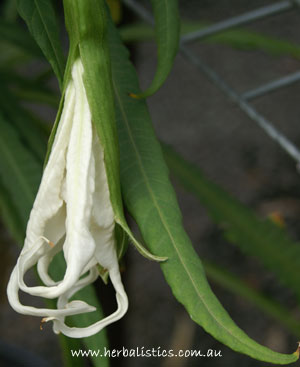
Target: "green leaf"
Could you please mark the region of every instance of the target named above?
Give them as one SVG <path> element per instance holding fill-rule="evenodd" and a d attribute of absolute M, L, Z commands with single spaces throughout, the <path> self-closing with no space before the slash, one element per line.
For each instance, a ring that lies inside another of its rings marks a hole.
<path fill-rule="evenodd" d="M 59 36 L 59 28 L 52 2 L 48 0 L 17 0 L 17 8 L 20 15 L 25 21 L 33 37 L 39 46 L 52 67 L 58 79 L 60 85 L 62 85 L 64 70 L 64 58 L 61 44 Z"/>
<path fill-rule="evenodd" d="M 62 350 L 62 354 L 63 366 L 66 367 L 83 367 L 85 366 L 84 357 L 73 357 L 70 351 L 73 350 L 77 350 L 82 349 L 82 345 L 79 339 L 74 339 L 65 337 L 62 333 L 57 336 L 59 337 L 60 345 Z M 55 307 L 55 303 L 54 302 L 53 307 Z"/>
<path fill-rule="evenodd" d="M 0 114 L 0 175 L 3 185 L 9 193 L 15 207 L 17 208 L 24 227 L 27 222 L 34 198 L 37 191 L 41 173 L 40 167 L 34 156 L 20 143 L 20 138 L 18 134 L 5 118 L 1 112 Z"/>
<path fill-rule="evenodd" d="M 3 18 L 8 21 L 11 22 L 17 21 L 16 20 L 18 15 L 16 7 L 16 4 L 14 0 L 4 0 L 2 3 L 2 8 Z"/>
<path fill-rule="evenodd" d="M 105 317 L 99 304 L 96 293 L 93 287 L 89 286 L 90 287 L 86 287 L 79 292 L 77 299 L 88 300 L 88 303 L 98 308 L 95 312 L 87 314 L 81 314 L 71 318 L 74 325 L 78 327 L 84 327 L 91 324 L 96 322 Z M 108 349 L 108 343 L 106 329 L 104 329 L 96 335 L 82 339 L 86 347 L 91 350 L 96 350 L 101 349 L 103 352 L 105 348 Z M 91 357 L 94 367 L 108 367 L 110 363 L 108 357 L 101 357 L 93 356 Z"/>
<path fill-rule="evenodd" d="M 220 224 L 223 229 L 227 239 L 238 246 L 246 253 L 257 257 L 262 263 L 276 274 L 279 280 L 283 282 L 287 285 L 300 297 L 299 283 L 300 279 L 299 273 L 300 261 L 300 244 L 292 241 L 284 230 L 280 228 L 269 220 L 262 220 L 255 215 L 255 213 L 231 196 L 220 187 L 206 178 L 198 168 L 187 162 L 169 147 L 164 146 L 164 152 L 167 163 L 172 173 L 186 189 L 194 194 L 206 208 L 216 223 Z"/>
<path fill-rule="evenodd" d="M 13 92 L 15 96 L 22 100 L 29 101 L 36 103 L 41 103 L 53 106 L 53 107 L 57 108 L 59 103 L 59 99 L 56 93 L 43 83 L 43 80 L 37 80 L 32 78 L 25 77 L 21 75 L 14 70 L 12 71 L 6 69 L 4 70 L 0 70 L 0 74 L 1 86 L 5 83 L 7 88 L 10 88 Z"/>
<path fill-rule="evenodd" d="M 229 30 L 223 33 L 217 34 L 206 39 L 205 42 L 226 44 L 238 49 L 247 50 L 261 50 L 272 55 L 288 55 L 295 58 L 300 59 L 300 47 L 298 44 L 284 40 L 278 39 L 254 32 L 249 31 L 240 29 L 238 30 Z"/>
<path fill-rule="evenodd" d="M 180 21 L 178 9 L 178 0 L 151 0 L 155 21 L 155 28 L 157 47 L 157 55 L 158 59 L 156 72 L 153 80 L 150 86 L 143 93 L 132 93 L 131 95 L 135 98 L 145 98 L 154 94 L 163 84 L 167 78 L 172 68 L 175 57 L 176 56 L 179 44 L 180 26 Z"/>
<path fill-rule="evenodd" d="M 199 324 L 214 337 L 234 350 L 248 355 L 254 358 L 272 363 L 285 364 L 296 361 L 299 357 L 296 352 L 290 355 L 280 354 L 260 345 L 251 339 L 240 329 L 234 323 L 212 292 L 207 282 L 202 264 L 182 226 L 181 214 L 179 210 L 174 191 L 169 181 L 167 168 L 164 162 L 160 146 L 154 134 L 146 104 L 143 100 L 134 100 L 128 96 L 128 88 L 133 90 L 138 88 L 138 83 L 135 71 L 128 58 L 128 52 L 123 46 L 112 26 L 109 41 L 111 48 L 112 70 L 117 109 L 117 123 L 120 146 L 120 160 L 122 192 L 126 206 L 138 225 L 145 242 L 153 253 L 157 253 L 168 258 L 167 262 L 160 264 L 164 275 L 178 301 L 182 303 L 193 320 Z"/>
<path fill-rule="evenodd" d="M 300 45 L 283 39 L 279 39 L 255 32 L 246 30 L 246 29 L 238 28 L 226 31 L 201 39 L 201 42 L 216 44 L 223 44 L 235 48 L 243 50 L 261 50 L 272 55 L 287 55 L 299 59 L 300 57 Z M 152 27 L 145 23 L 138 22 L 120 27 L 120 33 L 124 42 L 137 42 L 154 40 L 155 33 Z M 181 24 L 181 35 L 183 35 L 199 30 L 203 29 L 211 24 L 204 22 L 199 22 L 183 21 Z"/>
<path fill-rule="evenodd" d="M 22 221 L 17 209 L 11 199 L 8 190 L 2 185 L 2 180 L 0 180 L 0 214 L 3 221 L 6 226 L 10 232 L 14 234 L 14 237 L 17 243 L 20 244 L 24 241 L 24 230 Z"/>
<path fill-rule="evenodd" d="M 262 293 L 251 287 L 244 281 L 227 270 L 220 267 L 210 262 L 204 261 L 204 267 L 208 278 L 229 291 L 245 299 L 274 319 L 283 325 L 297 337 L 299 338 L 300 334 L 300 321 L 296 319 L 292 316 L 291 311 L 287 309 L 277 302 L 267 297 Z"/>
<path fill-rule="evenodd" d="M 0 20 L 0 39 L 10 43 L 18 48 L 24 52 L 24 53 L 37 58 L 41 58 L 42 54 L 39 48 L 32 38 L 21 26 L 16 23 L 11 23 Z"/>
<path fill-rule="evenodd" d="M 85 327 L 94 323 L 105 317 L 99 304 L 94 287 L 90 285 L 77 292 L 71 299 L 82 300 L 94 306 L 98 309 L 93 312 L 68 317 L 68 323 L 70 326 Z M 87 349 L 94 350 L 108 348 L 108 342 L 105 328 L 102 331 L 95 335 L 77 340 L 63 336 L 66 345 L 63 351 L 65 361 L 72 367 L 72 360 L 77 359 L 76 357 L 72 357 L 70 350 L 73 349 L 81 349 L 80 340 L 83 342 Z M 62 253 L 53 260 L 54 262 L 49 269 L 53 279 L 61 279 L 65 272 L 65 262 Z M 94 367 L 109 367 L 109 359 L 106 357 L 101 357 L 91 356 Z M 80 365 L 85 365 L 83 358 L 79 359 Z M 51 305 L 51 300 L 47 300 Z M 55 302 L 53 306 L 55 309 Z"/>
<path fill-rule="evenodd" d="M 40 87 L 32 85 L 31 87 L 25 88 L 24 87 L 19 85 L 17 88 L 14 88 L 14 95 L 19 99 L 23 101 L 30 102 L 37 104 L 40 104 L 57 108 L 59 101 L 57 95 L 56 95 L 50 91 Z"/>
<path fill-rule="evenodd" d="M 2 82 L 0 88 L 0 109 L 8 122 L 9 120 L 13 126 L 14 125 L 19 134 L 22 138 L 28 149 L 37 159 L 40 163 L 43 162 L 46 150 L 47 137 L 44 131 L 36 124 L 34 122 L 29 112 L 19 105 L 18 101 L 6 87 Z M 1 75 L 0 78 L 1 81 Z"/>
<path fill-rule="evenodd" d="M 135 23 L 131 23 L 123 25 L 118 28 L 122 41 L 126 43 L 136 42 L 153 41 L 155 37 L 155 31 L 152 26 L 146 23 L 142 22 L 133 22 Z"/>

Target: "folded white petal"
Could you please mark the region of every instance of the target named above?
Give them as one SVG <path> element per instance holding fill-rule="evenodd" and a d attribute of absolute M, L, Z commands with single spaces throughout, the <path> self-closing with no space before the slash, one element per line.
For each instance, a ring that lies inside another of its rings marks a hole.
<path fill-rule="evenodd" d="M 61 332 L 70 337 L 79 338 L 95 334 L 109 324 L 121 318 L 128 309 L 128 300 L 121 280 L 115 244 L 115 224 L 104 160 L 104 152 L 94 127 L 83 81 L 83 65 L 78 59 L 73 65 L 72 78 L 65 93 L 65 102 L 50 156 L 42 178 L 39 190 L 32 209 L 27 227 L 25 243 L 9 281 L 7 292 L 10 304 L 19 313 L 44 317 L 42 322 L 53 321 L 53 329 L 56 333 Z M 82 313 L 94 311 L 95 307 L 80 300 L 69 300 L 75 293 L 95 281 L 98 276 L 97 263 L 107 270 L 116 292 L 117 310 L 107 317 L 85 328 L 73 328 L 65 325 L 65 317 Z M 19 297 L 19 289 L 33 296 L 44 297 L 50 299 L 58 297 L 57 309 L 37 308 L 21 304 Z M 49 269 L 52 259 L 62 250 L 66 265 L 65 273 L 61 281 L 54 280 L 49 274 Z M 44 285 L 28 286 L 24 280 L 25 273 L 37 264 L 39 275 Z"/>
<path fill-rule="evenodd" d="M 61 119 L 53 146 L 48 163 L 45 169 L 41 183 L 32 209 L 27 227 L 25 243 L 22 252 L 33 246 L 38 238 L 44 234 L 47 221 L 52 219 L 63 205 L 63 201 L 60 195 L 62 185 L 65 172 L 66 162 L 66 150 L 69 143 L 69 138 L 74 115 L 75 93 L 73 82 L 70 83 L 66 91 L 66 102 L 62 114 Z"/>
<path fill-rule="evenodd" d="M 66 209 L 67 213 L 65 225 L 66 229 L 66 238 L 63 247 L 64 254 L 67 266 L 65 275 L 63 280 L 56 285 L 29 287 L 25 285 L 21 278 L 24 274 L 20 273 L 20 288 L 24 291 L 32 295 L 50 298 L 56 298 L 63 294 L 71 287 L 75 284 L 81 275 L 83 270 L 95 251 L 95 244 L 93 239 L 89 230 L 89 225 L 92 209 L 92 196 L 94 189 L 94 162 L 92 158 L 92 128 L 91 115 L 82 80 L 82 64 L 76 64 L 72 72 L 74 82 L 75 94 L 75 107 L 71 130 L 69 133 L 69 144 L 66 155 Z M 34 265 L 30 263 L 30 267 Z"/>

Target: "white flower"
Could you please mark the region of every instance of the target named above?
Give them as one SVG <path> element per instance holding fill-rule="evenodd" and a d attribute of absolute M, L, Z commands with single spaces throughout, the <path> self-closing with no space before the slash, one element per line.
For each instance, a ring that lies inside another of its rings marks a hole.
<path fill-rule="evenodd" d="M 44 317 L 43 321 L 53 320 L 55 333 L 61 332 L 70 337 L 79 338 L 93 335 L 109 324 L 121 318 L 128 309 L 128 301 L 121 280 L 116 252 L 114 232 L 115 223 L 104 162 L 104 153 L 91 119 L 91 114 L 83 81 L 83 67 L 80 59 L 73 64 L 72 77 L 66 91 L 64 106 L 50 156 L 32 209 L 27 227 L 25 243 L 9 282 L 7 292 L 10 304 L 19 313 Z M 98 276 L 97 264 L 107 269 L 112 283 L 115 289 L 118 308 L 114 313 L 90 326 L 83 328 L 68 327 L 64 322 L 65 316 L 94 311 L 95 308 L 82 301 L 68 301 L 77 291 L 94 281 Z M 58 297 L 57 309 L 41 309 L 21 304 L 18 295 L 20 289 L 28 294 L 52 299 Z M 63 251 L 66 264 L 65 277 L 57 283 L 48 275 L 48 267 L 53 257 L 58 251 Z M 38 274 L 45 285 L 29 287 L 24 281 L 24 274 L 37 263 Z"/>

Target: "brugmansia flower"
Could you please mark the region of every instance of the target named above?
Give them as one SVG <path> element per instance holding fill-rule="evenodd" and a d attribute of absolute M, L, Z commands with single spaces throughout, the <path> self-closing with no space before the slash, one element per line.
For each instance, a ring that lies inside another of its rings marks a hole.
<path fill-rule="evenodd" d="M 121 280 L 115 245 L 114 229 L 115 225 L 104 161 L 104 152 L 94 127 L 83 81 L 83 67 L 80 59 L 73 64 L 72 77 L 66 90 L 64 106 L 51 152 L 28 222 L 24 246 L 10 278 L 7 291 L 10 304 L 19 313 L 43 317 L 43 321 L 53 321 L 53 328 L 56 333 L 61 332 L 70 337 L 80 338 L 95 334 L 107 325 L 121 318 L 128 309 L 128 301 Z M 67 326 L 64 321 L 66 316 L 94 311 L 95 308 L 80 300 L 68 301 L 76 292 L 94 281 L 98 276 L 98 263 L 107 270 L 115 290 L 118 307 L 114 313 L 90 326 L 83 328 L 75 328 Z M 57 309 L 37 308 L 21 304 L 19 297 L 19 289 L 31 295 L 52 299 L 58 297 Z M 62 250 L 66 264 L 66 270 L 62 281 L 55 282 L 48 273 L 48 268 L 54 256 Z M 24 280 L 25 273 L 37 264 L 38 273 L 45 286 L 27 286 Z"/>

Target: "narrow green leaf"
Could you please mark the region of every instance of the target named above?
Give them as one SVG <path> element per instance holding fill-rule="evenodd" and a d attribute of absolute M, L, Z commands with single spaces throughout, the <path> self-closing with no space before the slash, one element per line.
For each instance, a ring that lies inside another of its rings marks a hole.
<path fill-rule="evenodd" d="M 246 253 L 256 257 L 267 267 L 277 275 L 279 280 L 283 282 L 292 289 L 300 299 L 299 281 L 300 281 L 299 271 L 300 261 L 300 244 L 292 241 L 284 230 L 280 228 L 269 220 L 262 220 L 255 215 L 255 213 L 230 195 L 214 183 L 206 178 L 200 170 L 195 166 L 187 162 L 169 147 L 164 146 L 164 152 L 167 163 L 171 171 L 186 189 L 194 194 L 206 208 L 216 223 L 220 224 L 223 229 L 227 239 L 238 246 Z"/>
<path fill-rule="evenodd" d="M 14 0 L 6 0 L 1 3 L 3 3 L 2 8 L 3 18 L 7 21 L 12 22 L 16 21 L 18 15 L 16 7 L 16 4 Z"/>
<path fill-rule="evenodd" d="M 236 294 L 245 299 L 274 319 L 283 325 L 297 337 L 299 338 L 300 334 L 300 321 L 294 318 L 289 310 L 273 300 L 268 298 L 256 289 L 250 287 L 245 281 L 241 280 L 235 275 L 228 271 L 210 262 L 204 261 L 204 265 L 205 271 L 209 279 L 233 293 Z"/>
<path fill-rule="evenodd" d="M 201 42 L 216 44 L 223 44 L 235 48 L 243 50 L 261 50 L 272 55 L 287 55 L 299 59 L 300 57 L 300 45 L 283 39 L 279 39 L 255 32 L 246 30 L 246 29 L 237 28 L 223 32 L 201 39 Z M 124 42 L 137 42 L 154 40 L 155 36 L 155 32 L 151 26 L 145 23 L 137 22 L 120 27 L 120 33 Z M 211 24 L 204 22 L 199 22 L 183 21 L 181 24 L 181 36 L 191 32 L 203 29 Z"/>
<path fill-rule="evenodd" d="M 136 98 L 145 98 L 154 94 L 163 84 L 167 78 L 172 68 L 175 57 L 176 56 L 179 44 L 180 26 L 180 21 L 178 9 L 178 0 L 151 0 L 151 2 L 154 14 L 155 24 L 155 30 L 157 46 L 157 58 L 158 56 L 156 72 L 153 80 L 150 86 L 143 93 L 132 93 L 131 95 Z"/>
<path fill-rule="evenodd" d="M 63 334 L 58 335 L 62 352 L 62 356 L 63 364 L 64 367 L 83 367 L 86 365 L 84 359 L 84 357 L 73 357 L 71 353 L 71 350 L 77 350 L 82 349 L 82 345 L 79 339 L 74 339 L 65 337 Z M 53 306 L 55 307 L 55 303 Z"/>
<path fill-rule="evenodd" d="M 24 230 L 22 221 L 18 212 L 15 206 L 10 197 L 9 193 L 3 185 L 0 179 L 0 214 L 3 221 L 9 231 L 13 234 L 15 239 L 18 244 L 22 243 L 24 239 Z"/>
<path fill-rule="evenodd" d="M 51 65 L 58 79 L 60 85 L 62 85 L 64 70 L 64 58 L 61 44 L 59 36 L 59 28 L 52 2 L 48 0 L 17 0 L 17 8 L 20 15 L 25 21 L 33 37 L 41 49 L 46 58 Z"/>
<path fill-rule="evenodd" d="M 146 23 L 142 22 L 133 22 L 135 23 L 131 23 L 123 25 L 118 28 L 120 35 L 120 36 L 124 43 L 138 42 L 153 41 L 155 37 L 155 31 L 152 26 Z"/>
<path fill-rule="evenodd" d="M 15 206 L 19 212 L 24 226 L 27 222 L 28 218 L 35 195 L 39 184 L 41 171 L 38 163 L 32 154 L 20 143 L 20 139 L 17 133 L 4 117 L 2 113 L 0 113 L 0 176 L 4 186 L 8 192 L 9 192 Z"/>
<path fill-rule="evenodd" d="M 32 78 L 24 77 L 24 75 L 21 75 L 14 70 L 13 71 L 5 69 L 5 71 L 0 71 L 0 75 L 1 87 L 5 83 L 7 88 L 10 88 L 19 99 L 36 103 L 43 103 L 57 108 L 59 101 L 57 94 L 53 91 L 47 86 L 43 82 L 43 80 L 36 80 Z"/>
<path fill-rule="evenodd" d="M 289 41 L 278 39 L 262 34 L 241 29 L 237 30 L 229 30 L 223 33 L 217 34 L 206 39 L 205 42 L 212 43 L 218 43 L 230 45 L 231 47 L 244 50 L 261 50 L 272 55 L 288 55 L 295 58 L 300 59 L 300 46 L 297 44 Z"/>
<path fill-rule="evenodd" d="M 24 31 L 24 30 L 19 24 L 15 23 L 11 23 L 0 20 L 0 39 L 5 40 L 5 42 L 8 42 L 20 49 L 25 53 L 29 55 L 37 58 L 41 58 L 42 54 L 39 48 L 28 32 Z"/>
<path fill-rule="evenodd" d="M 112 69 L 117 109 L 117 124 L 120 144 L 121 182 L 123 195 L 127 208 L 138 224 L 145 242 L 153 252 L 168 257 L 167 262 L 160 264 L 165 277 L 178 301 L 182 303 L 193 320 L 199 324 L 214 337 L 234 350 L 248 355 L 254 358 L 272 363 L 285 364 L 293 362 L 299 358 L 297 353 L 286 355 L 274 352 L 269 349 L 258 344 L 247 336 L 242 330 L 237 327 L 214 295 L 209 286 L 200 260 L 182 226 L 181 216 L 173 189 L 168 178 L 168 173 L 158 141 L 155 137 L 146 105 L 143 100 L 134 100 L 127 95 L 128 88 L 137 89 L 138 83 L 135 71 L 128 58 L 128 52 L 123 46 L 112 25 L 109 41 L 111 47 Z"/>
<path fill-rule="evenodd" d="M 43 162 L 44 156 L 45 156 L 47 137 L 44 131 L 42 131 L 38 125 L 34 123 L 32 118 L 27 110 L 20 106 L 17 100 L 13 95 L 6 87 L 2 82 L 0 88 L 0 109 L 8 122 L 9 120 L 13 126 L 14 125 L 19 134 L 22 138 L 28 149 L 39 161 L 39 162 Z M 1 81 L 1 75 L 0 78 Z"/>
<path fill-rule="evenodd" d="M 14 88 L 14 95 L 24 102 L 31 102 L 36 104 L 40 104 L 57 108 L 59 101 L 57 95 L 53 94 L 53 93 L 42 88 L 35 88 L 35 86 L 30 87 L 32 88 L 24 88 L 22 87 Z"/>
<path fill-rule="evenodd" d="M 68 323 L 70 326 L 85 327 L 94 323 L 105 317 L 99 304 L 94 287 L 91 285 L 82 289 L 75 294 L 72 299 L 82 300 L 94 306 L 98 309 L 91 313 L 86 313 L 68 317 Z M 95 335 L 77 340 L 63 336 L 66 345 L 63 351 L 65 361 L 72 367 L 73 367 L 72 362 L 77 357 L 72 357 L 71 353 L 71 349 L 82 349 L 80 342 L 81 340 L 86 347 L 86 348 L 92 350 L 96 350 L 103 348 L 108 348 L 108 343 L 106 331 L 104 328 L 102 331 Z M 52 274 L 53 279 L 60 279 L 64 276 L 65 270 L 65 261 L 61 252 L 59 256 L 54 259 L 55 263 L 50 267 L 50 274 Z M 109 359 L 106 357 L 99 358 L 101 357 L 92 356 L 93 366 L 96 367 L 109 367 Z M 85 365 L 83 358 L 79 360 L 80 365 Z M 55 308 L 55 304 L 52 306 Z"/>
<path fill-rule="evenodd" d="M 1 69 L 11 69 L 18 66 L 22 66 L 27 62 L 33 58 L 24 52 L 13 45 L 9 43 L 2 39 L 0 39 L 0 61 Z"/>
<path fill-rule="evenodd" d="M 73 324 L 79 327 L 84 327 L 96 322 L 105 317 L 99 304 L 96 293 L 93 287 L 89 286 L 90 287 L 86 287 L 79 292 L 77 299 L 88 300 L 88 303 L 97 307 L 96 311 L 92 313 L 78 315 L 71 318 Z M 91 350 L 95 350 L 101 349 L 103 352 L 105 348 L 108 349 L 108 342 L 106 330 L 104 328 L 101 332 L 93 336 L 82 339 L 86 347 Z M 110 363 L 108 357 L 101 357 L 93 356 L 91 357 L 94 367 L 108 367 Z"/>

